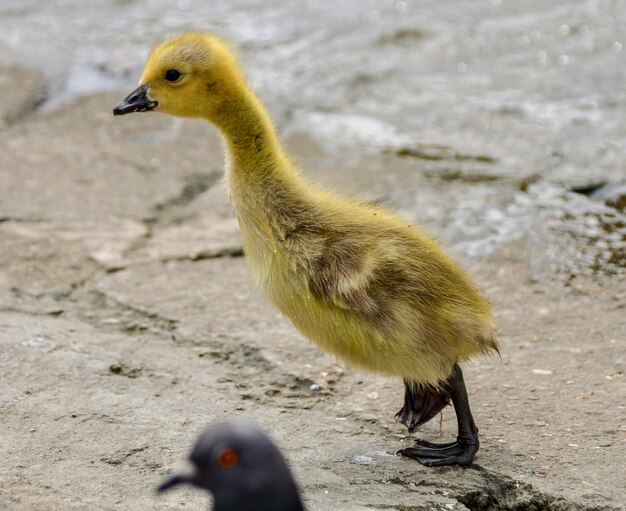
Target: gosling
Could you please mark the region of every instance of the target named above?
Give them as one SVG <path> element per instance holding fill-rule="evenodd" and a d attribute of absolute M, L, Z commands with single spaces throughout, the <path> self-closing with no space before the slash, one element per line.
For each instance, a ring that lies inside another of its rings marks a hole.
<path fill-rule="evenodd" d="M 464 272 L 430 239 L 384 208 L 350 200 L 316 188 L 304 178 L 281 146 L 267 111 L 247 83 L 230 45 L 216 36 L 200 33 L 186 33 L 161 43 L 151 52 L 137 88 L 113 109 L 114 116 L 151 110 L 177 116 L 204 119 L 215 125 L 223 137 L 227 155 L 225 173 L 231 204 L 237 216 L 245 252 L 254 281 L 307 338 L 344 361 L 376 372 L 403 377 L 405 389 L 404 404 L 396 416 L 411 432 L 437 415 L 451 401 L 458 421 L 457 441 L 441 444 L 417 440 L 414 446 L 398 451 L 428 466 L 469 465 L 479 448 L 478 431 L 471 413 L 460 363 L 479 353 L 499 352 L 488 302 L 481 296 Z"/>

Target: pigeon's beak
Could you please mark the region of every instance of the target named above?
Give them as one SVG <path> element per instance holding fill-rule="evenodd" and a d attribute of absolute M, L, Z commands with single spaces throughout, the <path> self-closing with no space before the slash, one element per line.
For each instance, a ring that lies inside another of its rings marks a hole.
<path fill-rule="evenodd" d="M 182 469 L 165 480 L 157 487 L 157 493 L 161 493 L 181 484 L 189 484 L 193 485 L 196 484 L 196 470 L 194 466 L 191 462 L 187 461 L 181 468 Z"/>
<path fill-rule="evenodd" d="M 161 493 L 181 484 L 191 484 L 194 480 L 188 476 L 184 475 L 173 475 L 161 483 L 157 488 L 157 493 Z"/>

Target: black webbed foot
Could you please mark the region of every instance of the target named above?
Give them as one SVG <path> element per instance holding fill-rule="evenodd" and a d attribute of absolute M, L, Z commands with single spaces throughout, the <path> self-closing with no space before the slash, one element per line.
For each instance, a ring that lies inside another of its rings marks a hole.
<path fill-rule="evenodd" d="M 439 444 L 421 440 L 417 440 L 414 446 L 400 450 L 398 454 L 416 459 L 425 466 L 432 467 L 450 465 L 469 466 L 479 448 L 478 429 L 475 425 L 471 412 L 461 369 L 455 363 L 452 374 L 445 384 L 445 392 L 449 393 L 457 415 L 458 429 L 457 441 Z"/>
<path fill-rule="evenodd" d="M 463 441 L 441 444 L 436 448 L 437 444 L 429 444 L 434 447 L 428 447 L 421 445 L 418 440 L 414 446 L 400 450 L 398 454 L 416 459 L 425 466 L 432 467 L 458 464 L 460 466 L 464 467 L 470 464 L 479 448 L 479 444 L 473 444 Z"/>
<path fill-rule="evenodd" d="M 414 447 L 428 447 L 434 449 L 438 449 L 444 447 L 449 447 L 454 445 L 458 443 L 458 441 L 449 442 L 445 443 L 435 443 L 431 442 L 421 439 L 416 439 L 415 442 Z"/>

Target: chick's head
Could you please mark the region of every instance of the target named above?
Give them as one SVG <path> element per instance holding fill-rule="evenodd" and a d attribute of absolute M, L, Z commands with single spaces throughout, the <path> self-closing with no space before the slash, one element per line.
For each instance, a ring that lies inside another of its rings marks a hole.
<path fill-rule="evenodd" d="M 234 89 L 242 86 L 243 81 L 235 56 L 224 41 L 212 35 L 200 33 L 188 33 L 165 41 L 154 48 L 148 59 L 139 82 L 139 87 L 115 107 L 114 114 L 119 115 L 140 111 L 152 110 L 182 117 L 203 117 L 211 119 L 217 116 L 226 103 L 235 96 Z"/>

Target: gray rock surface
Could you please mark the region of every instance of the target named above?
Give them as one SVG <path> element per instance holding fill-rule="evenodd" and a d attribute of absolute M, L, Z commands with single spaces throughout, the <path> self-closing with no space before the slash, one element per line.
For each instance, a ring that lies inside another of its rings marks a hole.
<path fill-rule="evenodd" d="M 403 396 L 400 382 L 352 370 L 308 343 L 253 290 L 218 171 L 222 155 L 215 135 L 200 122 L 181 123 L 156 116 L 134 116 L 114 125 L 108 114 L 116 96 L 98 95 L 68 104 L 62 111 L 41 115 L 2 131 L 0 141 L 1 160 L 14 162 L 13 179 L 3 167 L 0 260 L 0 448 L 4 461 L 0 470 L 0 506 L 4 509 L 204 509 L 204 497 L 183 490 L 158 500 L 152 494 L 154 486 L 185 454 L 204 424 L 227 417 L 248 415 L 270 431 L 292 464 L 310 510 L 421 509 L 617 509 L 624 508 L 625 409 L 624 374 L 625 289 L 620 278 L 580 276 L 566 286 L 556 274 L 546 278 L 536 267 L 547 249 L 526 233 L 482 258 L 465 258 L 467 267 L 494 305 L 502 346 L 502 360 L 477 360 L 466 368 L 468 386 L 482 437 L 482 449 L 471 468 L 428 469 L 393 454 L 413 440 L 392 418 Z M 345 166 L 355 179 L 322 171 L 342 164 L 341 152 L 329 152 L 294 131 L 285 139 L 298 161 L 312 160 L 311 172 L 320 181 L 357 194 L 375 191 L 393 206 L 395 183 L 378 179 L 374 169 L 381 165 L 404 180 L 405 158 L 384 154 L 369 159 L 357 176 L 356 163 Z M 419 192 L 445 215 L 448 206 L 435 200 L 439 187 Z M 454 435 L 454 414 L 446 409 L 442 423 L 443 436 Z M 435 420 L 418 434 L 433 438 L 440 434 Z M 149 146 L 133 139 L 134 132 L 160 141 Z M 179 131 L 173 138 L 160 138 L 174 127 Z M 185 155 L 181 166 L 175 154 Z"/>

